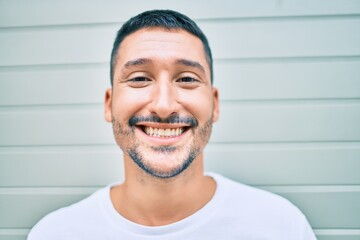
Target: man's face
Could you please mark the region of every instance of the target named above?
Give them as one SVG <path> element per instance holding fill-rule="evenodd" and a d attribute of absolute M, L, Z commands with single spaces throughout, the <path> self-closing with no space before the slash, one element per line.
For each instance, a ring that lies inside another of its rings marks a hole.
<path fill-rule="evenodd" d="M 160 28 L 145 28 L 128 35 L 121 44 L 117 54 L 118 58 L 114 68 L 114 76 L 113 89 L 107 90 L 105 106 L 105 116 L 106 120 L 113 123 L 113 130 L 116 141 L 125 154 L 125 158 L 131 158 L 138 166 L 151 175 L 162 178 L 166 178 L 176 176 L 188 167 L 193 160 L 199 157 L 208 141 L 211 133 L 212 123 L 218 119 L 218 99 L 217 90 L 212 87 L 210 79 L 210 70 L 206 59 L 202 42 L 198 38 L 183 30 L 167 30 Z"/>

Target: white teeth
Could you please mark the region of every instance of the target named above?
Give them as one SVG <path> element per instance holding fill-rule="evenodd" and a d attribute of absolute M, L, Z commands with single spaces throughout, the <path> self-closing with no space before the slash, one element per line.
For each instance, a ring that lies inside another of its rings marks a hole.
<path fill-rule="evenodd" d="M 164 129 L 158 129 L 158 135 L 160 136 L 164 136 Z"/>
<path fill-rule="evenodd" d="M 167 137 L 171 135 L 171 130 L 169 129 L 167 129 L 163 132 L 165 132 L 165 136 L 167 136 Z"/>
<path fill-rule="evenodd" d="M 165 129 L 149 127 L 145 127 L 145 133 L 150 136 L 161 137 L 167 138 L 168 137 L 173 137 L 178 136 L 182 134 L 184 130 L 183 128 L 177 128 Z"/>

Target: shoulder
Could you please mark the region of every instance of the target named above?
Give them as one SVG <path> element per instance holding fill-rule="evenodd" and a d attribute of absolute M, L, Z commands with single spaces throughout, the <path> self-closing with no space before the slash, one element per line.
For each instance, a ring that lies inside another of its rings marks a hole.
<path fill-rule="evenodd" d="M 279 236 L 289 236 L 290 239 L 304 239 L 300 237 L 306 234 L 313 234 L 310 226 L 305 216 L 295 205 L 285 198 L 279 195 L 257 188 L 242 184 L 216 174 L 212 175 L 218 184 L 219 190 L 224 196 L 222 211 L 219 211 L 222 219 L 232 219 L 232 221 L 243 225 L 247 225 L 250 229 L 254 226 L 261 226 L 262 231 L 270 235 Z M 316 239 L 314 238 L 306 238 L 309 239 Z"/>
<path fill-rule="evenodd" d="M 292 212 L 295 214 L 301 213 L 295 205 L 285 198 L 281 196 L 271 192 L 258 188 L 243 184 L 227 178 L 217 174 L 211 174 L 216 181 L 219 188 L 219 192 L 226 197 L 226 202 L 233 202 L 235 208 L 236 206 L 240 207 L 245 206 L 250 210 L 257 210 L 255 209 L 267 210 L 270 212 L 281 209 L 286 212 Z"/>
<path fill-rule="evenodd" d="M 82 226 L 88 226 L 92 224 L 88 222 L 99 218 L 95 217 L 94 216 L 101 214 L 100 208 L 101 202 L 106 196 L 107 188 L 104 188 L 97 191 L 88 197 L 78 202 L 67 207 L 62 208 L 50 213 L 43 218 L 33 227 L 28 236 L 28 240 L 39 240 L 46 239 L 50 240 L 57 239 L 66 239 L 65 234 L 70 232 L 74 233 L 77 231 L 81 231 Z"/>

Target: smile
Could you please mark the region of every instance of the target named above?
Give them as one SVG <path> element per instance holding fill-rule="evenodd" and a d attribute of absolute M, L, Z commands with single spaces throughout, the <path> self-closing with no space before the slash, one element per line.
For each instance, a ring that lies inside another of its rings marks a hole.
<path fill-rule="evenodd" d="M 179 136 L 185 132 L 190 127 L 186 127 L 168 128 L 159 128 L 148 126 L 142 126 L 141 128 L 143 132 L 147 134 L 149 136 L 163 138 L 168 138 L 175 137 Z"/>

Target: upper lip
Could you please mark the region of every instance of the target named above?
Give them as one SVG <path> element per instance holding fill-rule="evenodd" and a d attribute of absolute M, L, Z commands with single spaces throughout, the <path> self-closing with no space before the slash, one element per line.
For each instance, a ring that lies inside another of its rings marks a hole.
<path fill-rule="evenodd" d="M 136 124 L 136 126 L 141 127 L 151 127 L 155 128 L 164 129 L 181 128 L 190 127 L 190 125 L 189 124 L 177 123 L 162 123 L 148 122 L 144 122 L 142 123 L 140 122 Z"/>

